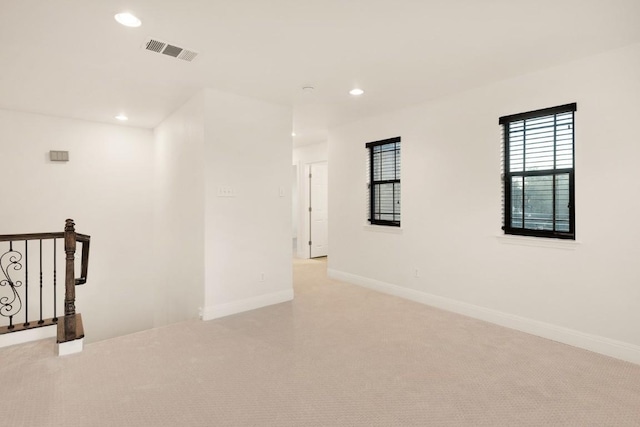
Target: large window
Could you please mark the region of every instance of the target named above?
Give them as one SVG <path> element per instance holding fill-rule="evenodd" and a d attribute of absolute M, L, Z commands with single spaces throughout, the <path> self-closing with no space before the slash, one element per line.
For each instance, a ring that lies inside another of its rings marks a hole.
<path fill-rule="evenodd" d="M 369 208 L 368 217 L 371 224 L 394 226 L 400 226 L 400 198 L 401 194 L 400 181 L 400 136 L 389 139 L 367 143 L 366 147 L 368 151 L 369 187 Z"/>
<path fill-rule="evenodd" d="M 571 239 L 575 238 L 574 159 L 574 115 L 576 103 L 502 117 L 498 120 L 503 127 L 503 143 L 504 155 L 503 162 L 504 224 L 503 228 L 506 234 L 512 234 Z"/>

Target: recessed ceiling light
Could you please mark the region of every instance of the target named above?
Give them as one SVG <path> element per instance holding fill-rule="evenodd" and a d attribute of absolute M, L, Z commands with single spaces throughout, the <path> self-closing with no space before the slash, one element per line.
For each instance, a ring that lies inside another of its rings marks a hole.
<path fill-rule="evenodd" d="M 122 12 L 124 13 L 119 13 L 114 16 L 115 20 L 121 24 L 128 27 L 137 27 L 141 26 L 141 20 L 132 14 L 127 12 Z"/>
<path fill-rule="evenodd" d="M 295 131 L 294 133 L 293 131 L 291 134 L 292 137 L 295 137 L 296 135 Z"/>
<path fill-rule="evenodd" d="M 122 121 L 127 121 L 128 119 L 128 117 L 127 116 L 123 114 L 118 114 L 120 115 L 115 116 L 116 119 Z"/>
<path fill-rule="evenodd" d="M 363 94 L 364 92 L 365 91 L 359 88 L 355 88 L 348 92 L 352 95 L 358 96 Z"/>

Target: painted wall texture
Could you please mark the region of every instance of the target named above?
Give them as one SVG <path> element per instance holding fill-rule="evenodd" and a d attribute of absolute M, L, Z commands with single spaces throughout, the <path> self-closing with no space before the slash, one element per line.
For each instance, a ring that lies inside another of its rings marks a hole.
<path fill-rule="evenodd" d="M 640 116 L 640 45 L 634 45 L 461 93 L 444 99 L 339 127 L 330 131 L 329 147 L 331 275 L 488 320 L 632 360 L 640 361 L 640 310 L 640 270 L 635 266 L 640 258 L 640 226 L 637 219 L 640 208 L 640 172 L 637 166 L 640 150 L 634 124 Z M 501 222 L 500 116 L 565 104 L 577 101 L 576 126 L 576 242 L 533 238 L 502 237 Z M 395 232 L 366 225 L 365 142 L 402 136 L 402 229 Z"/>

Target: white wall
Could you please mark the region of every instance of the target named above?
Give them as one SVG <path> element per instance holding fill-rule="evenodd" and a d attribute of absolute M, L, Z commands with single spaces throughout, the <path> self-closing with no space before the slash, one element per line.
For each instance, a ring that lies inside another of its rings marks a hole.
<path fill-rule="evenodd" d="M 309 214 L 308 210 L 309 204 L 309 188 L 308 165 L 314 163 L 326 162 L 328 159 L 328 142 L 324 142 L 307 145 L 293 149 L 292 160 L 292 164 L 297 166 L 298 176 L 298 184 L 297 205 L 295 208 L 295 214 L 297 217 L 297 242 L 296 255 L 300 258 L 310 258 L 308 243 L 309 239 Z"/>
<path fill-rule="evenodd" d="M 92 236 L 88 283 L 76 288 L 76 309 L 83 317 L 87 343 L 153 327 L 151 290 L 153 285 L 152 230 L 152 210 L 153 140 L 151 131 L 91 122 L 0 110 L 0 169 L 3 173 L 2 198 L 0 213 L 0 234 L 63 231 L 65 218 L 74 218 L 78 232 Z M 48 160 L 48 150 L 69 150 L 70 162 L 55 163 Z M 59 270 L 58 276 L 63 278 L 64 272 Z"/>
<path fill-rule="evenodd" d="M 325 141 L 320 143 L 312 144 L 294 148 L 292 152 L 292 164 L 296 165 L 302 163 L 301 164 L 318 162 L 327 161 L 328 157 L 328 142 Z"/>
<path fill-rule="evenodd" d="M 640 169 L 636 166 L 640 153 L 635 124 L 640 116 L 640 45 L 636 45 L 465 92 L 442 100 L 339 127 L 330 131 L 329 148 L 330 239 L 332 247 L 329 265 L 332 276 L 597 351 L 640 363 L 640 309 L 640 271 L 636 265 L 640 255 L 640 226 L 637 219 L 640 206 Z M 577 101 L 576 128 L 576 242 L 529 238 L 502 237 L 500 186 L 500 116 L 564 104 Z M 376 232 L 379 228 L 365 226 L 365 142 L 402 136 L 402 229 L 397 233 Z"/>
<path fill-rule="evenodd" d="M 206 320 L 292 299 L 291 244 L 291 110 L 287 108 L 227 93 L 205 89 L 156 128 L 156 225 L 159 281 L 157 324 L 173 322 L 196 316 L 200 307 Z M 220 190 L 233 192 L 222 197 Z"/>
<path fill-rule="evenodd" d="M 157 326 L 197 317 L 199 308 L 203 307 L 204 301 L 204 202 L 205 198 L 204 185 L 204 92 L 201 92 L 157 126 L 154 132 L 155 146 L 155 203 L 154 207 L 156 278 L 154 297 L 155 319 L 153 323 Z"/>
<path fill-rule="evenodd" d="M 292 115 L 290 108 L 214 90 L 205 90 L 205 131 L 205 318 L 209 319 L 293 299 L 291 256 L 291 161 L 292 143 L 291 139 Z M 219 189 L 231 189 L 234 197 L 219 197 Z"/>

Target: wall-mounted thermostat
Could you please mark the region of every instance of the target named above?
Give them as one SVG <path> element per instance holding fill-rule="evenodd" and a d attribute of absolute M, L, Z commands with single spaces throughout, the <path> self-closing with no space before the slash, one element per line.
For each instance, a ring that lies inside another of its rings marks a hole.
<path fill-rule="evenodd" d="M 50 160 L 53 161 L 69 161 L 69 152 L 67 151 L 52 151 L 54 150 L 50 151 Z"/>

